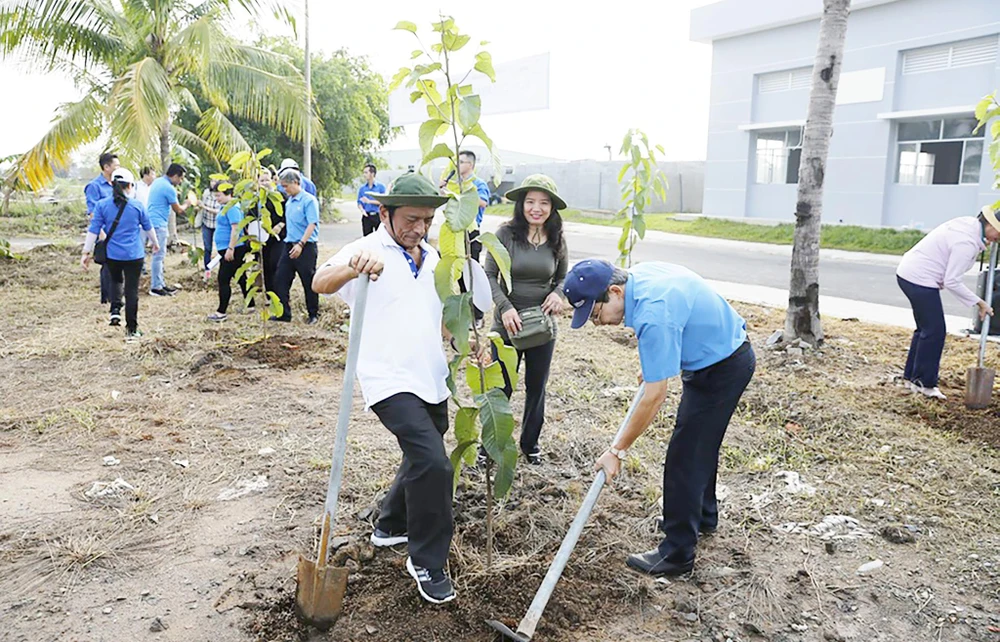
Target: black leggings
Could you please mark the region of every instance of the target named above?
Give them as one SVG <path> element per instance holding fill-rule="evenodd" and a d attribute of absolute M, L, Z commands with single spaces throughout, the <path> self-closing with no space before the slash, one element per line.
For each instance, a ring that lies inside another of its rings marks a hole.
<path fill-rule="evenodd" d="M 109 259 L 103 267 L 107 269 L 111 284 L 110 305 L 110 313 L 117 316 L 121 312 L 123 293 L 125 301 L 126 328 L 131 331 L 135 331 L 137 327 L 138 295 L 140 278 L 144 259 L 139 259 L 128 261 L 121 261 Z"/>
<path fill-rule="evenodd" d="M 219 297 L 219 304 L 218 311 L 221 315 L 226 313 L 232 293 L 231 282 L 238 269 L 242 266 L 248 250 L 246 245 L 241 245 L 234 249 L 234 261 L 226 261 L 224 255 L 227 250 L 222 250 L 223 257 L 219 265 L 218 281 Z M 247 291 L 245 272 L 238 281 L 241 290 L 245 299 Z M 255 303 L 251 301 L 248 307 L 255 307 Z"/>

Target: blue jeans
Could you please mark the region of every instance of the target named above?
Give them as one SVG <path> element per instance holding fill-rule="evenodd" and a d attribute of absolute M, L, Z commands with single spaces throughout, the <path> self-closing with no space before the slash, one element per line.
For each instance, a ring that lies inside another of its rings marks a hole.
<path fill-rule="evenodd" d="M 916 327 L 911 342 L 904 370 L 904 379 L 931 389 L 938 385 L 940 363 L 946 336 L 946 323 L 939 289 L 917 285 L 897 276 L 897 283 L 911 304 Z"/>
<path fill-rule="evenodd" d="M 151 272 L 151 289 L 156 290 L 163 289 L 165 285 L 164 270 L 164 262 L 167 246 L 168 229 L 165 227 L 155 229 L 156 236 L 159 247 L 159 251 L 153 254 Z"/>
<path fill-rule="evenodd" d="M 201 229 L 202 233 L 202 239 L 204 251 L 203 263 L 206 270 L 209 269 L 209 265 L 212 255 L 213 241 L 215 230 L 214 228 L 208 228 L 203 224 Z"/>

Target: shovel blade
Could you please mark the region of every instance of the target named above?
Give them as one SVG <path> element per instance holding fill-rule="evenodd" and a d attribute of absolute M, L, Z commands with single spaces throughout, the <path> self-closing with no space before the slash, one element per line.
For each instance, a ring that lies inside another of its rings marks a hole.
<path fill-rule="evenodd" d="M 496 620 L 486 620 L 487 625 L 499 633 L 505 637 L 503 638 L 517 642 L 530 642 L 531 638 L 513 631 L 503 623 Z"/>
<path fill-rule="evenodd" d="M 987 408 L 991 402 L 992 392 L 995 376 L 995 371 L 991 368 L 978 367 L 968 368 L 967 375 L 967 385 L 965 401 L 966 407 L 972 409 L 980 409 Z"/>
<path fill-rule="evenodd" d="M 321 568 L 315 563 L 300 556 L 297 570 L 296 612 L 300 620 L 318 629 L 325 631 L 333 627 L 343 610 L 343 602 L 346 591 L 349 572 L 348 568 L 328 566 Z"/>

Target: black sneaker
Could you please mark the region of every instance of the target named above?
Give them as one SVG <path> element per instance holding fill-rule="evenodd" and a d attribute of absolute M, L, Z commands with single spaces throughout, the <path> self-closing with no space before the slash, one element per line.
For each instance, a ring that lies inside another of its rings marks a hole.
<path fill-rule="evenodd" d="M 179 288 L 173 287 L 166 285 L 165 285 L 163 289 L 171 295 L 178 291 Z"/>
<path fill-rule="evenodd" d="M 534 450 L 530 452 L 526 452 L 522 451 L 525 458 L 530 464 L 535 465 L 542 465 L 542 454 L 540 449 L 536 446 Z"/>
<path fill-rule="evenodd" d="M 419 594 L 427 601 L 434 604 L 442 604 L 453 600 L 456 596 L 452 583 L 443 570 L 433 570 L 413 565 L 412 559 L 407 557 L 406 567 L 409 574 L 416 582 Z"/>
<path fill-rule="evenodd" d="M 110 315 L 109 322 L 109 326 L 120 326 L 121 322 L 121 318 L 120 314 L 114 313 Z"/>
<path fill-rule="evenodd" d="M 370 538 L 371 543 L 377 547 L 389 547 L 408 543 L 408 536 L 406 532 L 394 534 L 384 531 L 376 527 Z"/>
<path fill-rule="evenodd" d="M 173 293 L 165 289 L 151 289 L 149 293 L 151 296 L 164 297 L 168 297 L 173 296 Z"/>
<path fill-rule="evenodd" d="M 126 330 L 126 339 L 137 339 L 142 337 L 143 333 L 137 329 L 132 330 Z"/>

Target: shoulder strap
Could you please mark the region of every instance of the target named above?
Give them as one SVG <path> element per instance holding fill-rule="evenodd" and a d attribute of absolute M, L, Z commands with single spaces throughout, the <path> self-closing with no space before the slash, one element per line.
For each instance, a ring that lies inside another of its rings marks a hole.
<path fill-rule="evenodd" d="M 118 210 L 117 215 L 113 223 L 106 236 L 105 241 L 109 241 L 114 233 L 119 223 L 120 219 L 127 204 L 127 200 L 120 205 Z"/>

